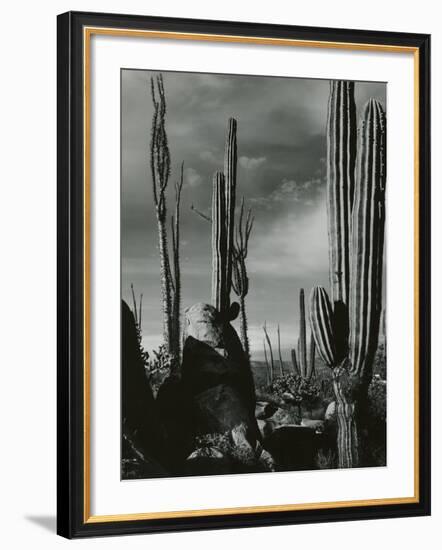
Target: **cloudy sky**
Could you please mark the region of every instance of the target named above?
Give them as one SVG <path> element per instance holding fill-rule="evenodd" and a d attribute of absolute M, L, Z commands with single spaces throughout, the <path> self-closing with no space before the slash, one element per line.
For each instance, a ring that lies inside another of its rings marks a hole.
<path fill-rule="evenodd" d="M 252 353 L 256 360 L 262 357 L 263 324 L 265 320 L 276 344 L 276 325 L 281 325 L 281 346 L 287 359 L 298 337 L 298 290 L 304 287 L 307 297 L 313 285 L 328 285 L 328 252 L 325 197 L 325 166 L 326 144 L 325 134 L 329 81 L 288 78 L 163 72 L 168 109 L 167 126 L 172 163 L 172 173 L 168 205 L 170 213 L 174 205 L 173 186 L 178 177 L 180 164 L 183 160 L 185 165 L 181 210 L 181 257 L 183 308 L 198 302 L 211 302 L 211 226 L 190 210 L 192 203 L 203 212 L 210 213 L 213 172 L 223 169 L 224 141 L 228 118 L 234 116 L 238 122 L 238 165 L 237 202 L 242 196 L 253 211 L 255 222 L 249 245 L 248 267 L 250 284 L 247 306 Z M 130 283 L 134 284 L 137 294 L 143 292 L 143 343 L 150 351 L 162 342 L 162 321 L 157 228 L 152 196 L 152 183 L 148 155 L 153 108 L 150 92 L 151 71 L 122 70 L 122 195 L 121 228 L 122 250 L 122 296 L 131 306 Z M 374 97 L 386 104 L 385 83 L 356 83 L 356 101 L 358 112 L 369 97 Z"/>

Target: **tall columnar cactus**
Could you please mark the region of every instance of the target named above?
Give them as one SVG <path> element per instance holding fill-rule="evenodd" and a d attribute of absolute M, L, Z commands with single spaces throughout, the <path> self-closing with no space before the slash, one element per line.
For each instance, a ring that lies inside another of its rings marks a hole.
<path fill-rule="evenodd" d="M 227 254 L 228 262 L 226 268 L 227 269 L 226 278 L 227 288 L 226 286 L 227 300 L 227 307 L 231 304 L 229 303 L 232 277 L 232 260 L 234 247 L 235 219 L 236 193 L 237 169 L 237 121 L 233 118 L 229 118 L 225 146 L 224 171 L 226 190 L 225 194 L 226 202 L 226 221 L 227 243 Z"/>
<path fill-rule="evenodd" d="M 348 297 L 350 274 L 350 253 L 351 221 L 354 193 L 354 179 L 356 156 L 356 137 L 357 133 L 356 118 L 356 108 L 354 98 L 354 82 L 331 81 L 328 111 L 327 136 L 327 197 L 329 229 L 330 281 L 332 296 L 332 302 L 348 304 Z"/>
<path fill-rule="evenodd" d="M 299 306 L 300 311 L 299 322 L 299 335 L 297 343 L 298 355 L 294 349 L 291 350 L 292 362 L 295 373 L 305 379 L 308 380 L 315 374 L 315 344 L 313 334 L 311 334 L 309 351 L 307 351 L 306 319 L 305 300 L 305 296 L 304 289 L 301 288 L 299 295 Z"/>
<path fill-rule="evenodd" d="M 304 289 L 301 288 L 299 295 L 299 307 L 300 311 L 299 326 L 298 351 L 298 359 L 301 372 L 302 376 L 304 377 L 307 371 L 307 360 L 306 333 L 305 310 L 305 302 Z"/>
<path fill-rule="evenodd" d="M 371 98 L 364 107 L 358 141 L 357 183 L 353 212 L 351 284 L 349 304 L 351 322 L 349 340 L 350 372 L 364 380 L 370 380 L 372 375 L 372 367 L 378 341 L 379 327 L 382 305 L 382 279 L 385 217 L 385 189 L 386 171 L 385 167 L 386 129 L 385 115 L 381 103 Z"/>
<path fill-rule="evenodd" d="M 365 430 L 357 430 L 357 425 L 364 423 L 367 412 L 367 391 L 372 375 L 373 362 L 377 346 L 382 302 L 382 278 L 385 214 L 385 171 L 386 123 L 383 108 L 378 101 L 371 99 L 364 107 L 358 132 L 357 153 L 357 166 L 349 240 L 341 238 L 343 225 L 336 224 L 335 211 L 329 205 L 328 216 L 330 247 L 335 243 L 336 251 L 330 253 L 330 276 L 334 309 L 324 288 L 318 287 L 312 291 L 310 312 L 312 328 L 319 353 L 327 365 L 333 369 L 333 383 L 337 406 L 339 467 L 357 466 L 361 457 L 359 441 Z M 327 182 L 329 197 L 336 196 L 336 210 L 345 214 L 349 197 L 344 193 L 338 197 L 334 192 L 335 180 L 330 173 Z M 342 265 L 348 265 L 342 258 L 348 258 L 350 266 L 350 279 L 347 285 L 338 284 L 340 280 L 335 278 L 337 267 L 336 258 L 341 258 Z M 336 121 L 332 117 L 337 91 L 337 85 L 332 85 L 329 112 L 329 135 Z M 346 311 L 348 306 L 349 332 L 348 339 L 342 339 L 342 311 Z M 343 142 L 338 148 L 347 146 Z"/>
<path fill-rule="evenodd" d="M 235 226 L 234 221 L 236 197 L 237 144 L 236 137 L 236 119 L 230 118 L 226 138 L 224 167 L 225 173 L 217 172 L 214 177 L 212 208 L 212 254 L 213 258 L 212 267 L 212 302 L 221 313 L 228 311 L 230 304 L 230 295 L 232 284 L 232 277 L 234 250 L 234 232 Z"/>
<path fill-rule="evenodd" d="M 215 172 L 213 179 L 212 210 L 212 303 L 220 312 L 224 312 L 228 310 L 228 306 L 226 302 L 227 288 L 227 261 L 228 263 L 227 248 L 226 213 L 225 182 L 225 178 L 223 172 Z"/>

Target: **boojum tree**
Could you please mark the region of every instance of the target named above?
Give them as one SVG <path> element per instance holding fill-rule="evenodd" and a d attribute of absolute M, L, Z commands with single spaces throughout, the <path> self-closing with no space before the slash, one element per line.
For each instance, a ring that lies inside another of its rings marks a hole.
<path fill-rule="evenodd" d="M 158 228 L 158 237 L 160 260 L 162 307 L 163 311 L 163 338 L 165 347 L 172 359 L 172 369 L 178 370 L 179 365 L 180 343 L 180 306 L 181 286 L 179 248 L 180 243 L 179 224 L 180 201 L 183 182 L 183 165 L 181 165 L 181 172 L 180 181 L 176 183 L 175 213 L 171 220 L 173 265 L 173 272 L 169 255 L 167 228 L 167 207 L 166 194 L 171 172 L 171 159 L 166 128 L 166 115 L 167 109 L 165 91 L 162 75 L 160 74 L 151 79 L 151 93 L 154 110 L 152 120 L 150 147 L 150 164 L 152 179 L 152 190 Z"/>

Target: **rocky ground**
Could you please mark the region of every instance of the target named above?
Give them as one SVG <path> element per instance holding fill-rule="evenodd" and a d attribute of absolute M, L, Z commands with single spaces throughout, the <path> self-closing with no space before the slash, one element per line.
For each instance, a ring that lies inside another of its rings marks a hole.
<path fill-rule="evenodd" d="M 123 303 L 122 317 L 123 325 L 123 386 L 122 479 L 191 475 L 204 475 L 335 468 L 336 464 L 336 429 L 333 396 L 327 372 L 318 367 L 317 389 L 309 403 L 296 402 L 291 392 L 272 391 L 266 379 L 264 364 L 257 362 L 251 364 L 242 353 L 234 334 L 230 333 L 230 354 L 188 334 L 184 345 L 182 363 L 178 372 L 167 375 L 156 392 L 152 391 L 136 337 L 135 323 L 128 307 Z M 379 433 L 376 453 L 379 464 L 385 463 L 385 407 L 377 415 L 383 417 L 376 429 Z M 385 389 L 378 383 L 375 390 L 379 403 L 385 402 Z"/>

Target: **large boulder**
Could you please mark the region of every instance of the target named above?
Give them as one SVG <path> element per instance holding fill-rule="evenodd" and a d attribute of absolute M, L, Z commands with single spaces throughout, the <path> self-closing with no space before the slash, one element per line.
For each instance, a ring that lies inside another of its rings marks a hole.
<path fill-rule="evenodd" d="M 184 330 L 185 340 L 181 373 L 183 386 L 192 403 L 192 423 L 196 435 L 207 433 L 225 433 L 240 425 L 246 426 L 247 438 L 253 449 L 261 438 L 255 417 L 256 398 L 253 377 L 248 358 L 244 352 L 239 337 L 230 322 L 238 315 L 239 309 L 237 304 L 233 304 L 228 312 L 223 315 L 210 304 L 198 303 L 185 310 Z"/>
<path fill-rule="evenodd" d="M 316 469 L 316 456 L 321 443 L 321 436 L 317 434 L 314 428 L 295 425 L 285 425 L 274 429 L 264 440 L 264 448 L 270 453 L 274 460 L 277 470 L 297 470 Z"/>
<path fill-rule="evenodd" d="M 166 456 L 164 444 L 165 440 L 165 435 L 150 385 L 145 373 L 145 369 L 138 340 L 134 317 L 128 305 L 122 300 L 122 322 L 121 327 L 122 349 L 122 443 L 123 464 L 139 464 L 138 472 L 147 471 L 153 475 L 166 475 L 167 473 L 164 467 Z M 126 469 L 123 468 L 123 476 Z"/>
<path fill-rule="evenodd" d="M 247 438 L 250 444 L 254 448 L 257 440 L 261 438 L 255 418 L 255 404 L 253 380 L 250 375 L 248 367 L 223 356 L 209 345 L 188 335 L 184 347 L 182 369 L 182 383 L 186 394 L 190 397 L 192 405 L 192 425 L 195 435 L 210 433 L 224 433 L 233 429 L 241 424 L 247 426 Z"/>

